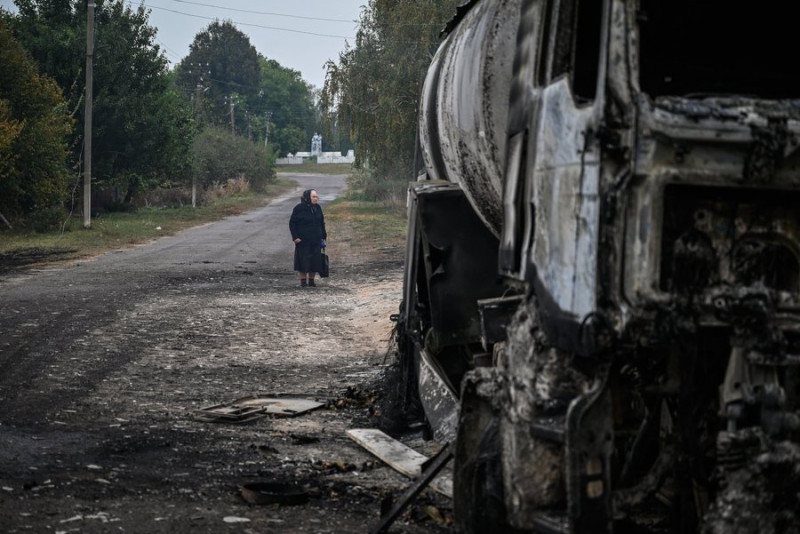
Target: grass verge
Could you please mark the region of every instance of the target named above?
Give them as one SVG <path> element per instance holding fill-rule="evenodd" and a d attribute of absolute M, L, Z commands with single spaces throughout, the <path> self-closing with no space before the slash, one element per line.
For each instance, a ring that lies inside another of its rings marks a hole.
<path fill-rule="evenodd" d="M 375 202 L 343 198 L 336 200 L 325 205 L 325 215 L 329 238 L 329 252 L 336 260 L 346 263 L 356 264 L 366 261 L 402 262 L 404 254 L 407 228 L 407 221 L 404 209 Z"/>

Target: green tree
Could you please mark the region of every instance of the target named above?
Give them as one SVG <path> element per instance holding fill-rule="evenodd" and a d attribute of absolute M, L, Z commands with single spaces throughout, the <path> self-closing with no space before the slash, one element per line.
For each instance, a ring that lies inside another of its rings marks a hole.
<path fill-rule="evenodd" d="M 4 178 L 10 175 L 13 169 L 17 156 L 13 149 L 14 142 L 18 137 L 24 125 L 22 121 L 15 119 L 12 115 L 9 101 L 4 99 L 0 99 L 0 186 L 2 185 Z M 5 53 L 0 58 L 0 60 L 5 61 Z M 3 70 L 6 70 L 3 65 Z"/>
<path fill-rule="evenodd" d="M 170 94 L 170 80 L 165 57 L 154 41 L 156 30 L 148 25 L 148 13 L 142 4 L 133 10 L 122 0 L 96 0 L 95 25 L 93 128 L 93 172 L 98 188 L 117 186 L 123 189 L 127 199 L 131 199 L 141 186 L 150 187 L 174 178 L 188 168 L 193 131 L 188 108 L 184 108 L 176 95 Z M 45 72 L 56 80 L 78 122 L 73 142 L 74 158 L 79 162 L 82 153 L 84 81 L 86 14 L 86 0 L 14 0 L 19 12 L 11 21 L 15 34 Z"/>
<path fill-rule="evenodd" d="M 18 217 L 59 206 L 67 194 L 70 177 L 67 165 L 68 150 L 67 139 L 73 125 L 58 87 L 54 81 L 38 73 L 36 64 L 25 49 L 11 34 L 4 22 L 0 20 L 0 212 L 9 217 Z"/>
<path fill-rule="evenodd" d="M 329 61 L 320 103 L 327 135 L 340 135 L 343 129 L 349 128 L 352 134 L 356 155 L 356 167 L 369 162 L 371 186 L 375 196 L 385 195 L 397 188 L 392 182 L 404 188 L 412 173 L 417 116 L 416 112 L 419 93 L 425 73 L 440 42 L 439 34 L 454 13 L 459 0 L 371 0 L 362 12 L 355 45 L 340 54 L 338 64 Z"/>
<path fill-rule="evenodd" d="M 85 4 L 81 13 L 76 13 L 75 0 L 13 0 L 18 9 L 17 15 L 8 21 L 15 36 L 32 55 L 38 64 L 41 72 L 45 73 L 58 83 L 71 109 L 81 104 L 84 92 L 83 68 L 85 64 L 86 22 Z"/>
<path fill-rule="evenodd" d="M 233 107 L 234 130 L 243 133 L 247 132 L 247 116 L 245 103 L 259 92 L 260 71 L 258 56 L 247 35 L 238 30 L 231 21 L 214 21 L 204 30 L 196 35 L 194 40 L 190 45 L 190 52 L 177 66 L 177 84 L 187 93 L 193 95 L 196 115 L 203 122 L 208 122 L 215 125 L 231 125 L 231 107 Z"/>
<path fill-rule="evenodd" d="M 269 137 L 270 144 L 276 153 L 283 155 L 289 152 L 307 151 L 313 134 L 318 126 L 317 114 L 314 104 L 313 94 L 311 86 L 303 80 L 298 71 L 281 66 L 278 62 L 259 55 L 260 75 L 259 92 L 248 101 L 251 109 L 255 110 L 260 120 L 269 115 L 270 124 Z M 258 130 L 260 140 L 266 132 L 264 126 Z M 262 119 L 258 126 L 265 125 Z"/>
<path fill-rule="evenodd" d="M 281 154 L 306 149 L 318 124 L 312 87 L 302 79 L 301 74 L 257 53 L 246 35 L 228 21 L 215 21 L 196 36 L 190 47 L 190 53 L 176 68 L 176 81 L 186 94 L 191 95 L 193 109 L 199 123 L 219 126 L 251 140 L 263 146 L 267 134 L 271 152 Z"/>
<path fill-rule="evenodd" d="M 307 130 L 304 130 L 296 126 L 290 124 L 280 128 L 274 128 L 275 134 L 270 134 L 270 143 L 275 153 L 284 156 L 289 153 L 296 153 L 300 151 L 308 152 L 310 149 L 310 144 L 313 133 L 309 134 Z"/>
<path fill-rule="evenodd" d="M 269 182 L 274 180 L 275 176 L 271 159 L 263 150 L 243 137 L 231 135 L 226 128 L 210 126 L 203 129 L 195 139 L 194 148 L 193 171 L 200 185 L 206 189 L 212 186 L 224 184 L 229 180 L 245 178 L 255 190 L 262 190 Z"/>

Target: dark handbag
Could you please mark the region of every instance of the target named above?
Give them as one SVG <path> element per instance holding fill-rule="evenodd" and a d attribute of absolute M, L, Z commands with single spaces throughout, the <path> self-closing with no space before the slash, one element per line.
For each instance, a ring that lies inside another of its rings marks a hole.
<path fill-rule="evenodd" d="M 329 275 L 329 257 L 325 252 L 321 252 L 321 266 L 319 274 L 321 278 L 327 278 Z"/>

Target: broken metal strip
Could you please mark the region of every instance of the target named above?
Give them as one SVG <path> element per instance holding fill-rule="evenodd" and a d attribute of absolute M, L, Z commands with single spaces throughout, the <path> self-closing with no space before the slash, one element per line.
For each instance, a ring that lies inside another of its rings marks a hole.
<path fill-rule="evenodd" d="M 420 400 L 423 405 L 426 416 L 429 421 L 435 440 L 442 443 L 454 441 L 458 424 L 459 401 L 456 395 L 448 383 L 442 378 L 447 375 L 441 370 L 436 362 L 424 348 L 420 348 L 419 375 L 419 384 Z"/>
<path fill-rule="evenodd" d="M 443 446 L 426 464 L 426 467 L 417 481 L 410 486 L 403 495 L 370 531 L 370 534 L 379 534 L 384 533 L 408 505 L 433 479 L 447 463 L 453 455 L 449 442 Z"/>

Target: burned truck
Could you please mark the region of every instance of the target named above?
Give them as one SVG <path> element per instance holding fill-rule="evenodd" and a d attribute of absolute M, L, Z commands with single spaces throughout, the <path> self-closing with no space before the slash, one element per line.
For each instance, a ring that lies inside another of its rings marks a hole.
<path fill-rule="evenodd" d="M 459 531 L 569 533 L 652 532 L 800 532 L 800 461 L 798 408 L 800 347 L 800 72 L 789 59 L 796 33 L 795 19 L 781 7 L 712 0 L 483 0 L 461 6 L 428 70 L 420 97 L 418 170 L 409 189 L 409 223 L 403 299 L 396 328 L 409 407 L 418 401 L 435 436 L 454 450 L 454 517 Z"/>

